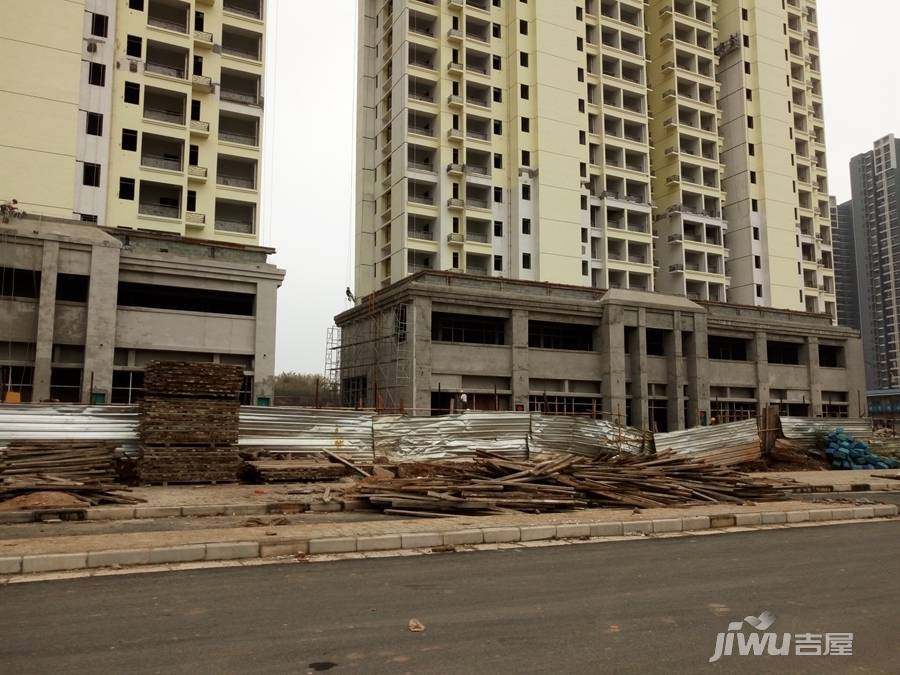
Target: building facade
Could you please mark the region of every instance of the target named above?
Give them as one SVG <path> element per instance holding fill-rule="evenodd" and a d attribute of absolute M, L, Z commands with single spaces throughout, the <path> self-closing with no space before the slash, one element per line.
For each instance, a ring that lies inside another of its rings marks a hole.
<path fill-rule="evenodd" d="M 415 414 L 440 414 L 465 392 L 470 408 L 486 410 L 530 410 L 561 414 L 585 414 L 615 418 L 634 426 L 664 431 L 755 416 L 771 403 L 778 403 L 786 415 L 855 417 L 865 414 L 866 396 L 859 331 L 837 326 L 825 315 L 691 300 L 682 296 L 621 289 L 608 290 L 423 271 L 392 286 L 373 299 L 335 317 L 341 330 L 340 375 L 344 404 L 406 409 Z"/>
<path fill-rule="evenodd" d="M 0 37 L 0 56 L 4 64 L 0 102 L 9 114 L 0 133 L 5 155 L 0 171 L 3 199 L 17 198 L 21 209 L 53 217 L 74 218 L 106 226 L 166 232 L 193 238 L 254 245 L 259 241 L 259 188 L 265 27 L 263 0 L 82 0 L 62 2 L 51 0 L 11 0 L 5 4 Z"/>
<path fill-rule="evenodd" d="M 72 220 L 28 217 L 0 225 L 0 402 L 35 402 L 51 400 L 81 403 L 132 403 L 143 394 L 143 368 L 153 360 L 179 360 L 224 363 L 243 366 L 245 375 L 241 399 L 246 404 L 270 404 L 273 395 L 276 294 L 285 272 L 266 262 L 271 249 L 188 239 L 175 235 L 107 228 Z"/>
<path fill-rule="evenodd" d="M 356 296 L 386 287 L 421 269 L 457 270 L 472 274 L 588 286 L 678 293 L 691 298 L 836 314 L 815 5 L 812 0 L 777 3 L 752 0 L 561 0 L 557 2 L 516 2 L 512 0 L 360 0 L 359 24 Z"/>
<path fill-rule="evenodd" d="M 832 196 L 830 200 L 837 305 L 838 311 L 838 324 L 861 330 L 860 303 L 861 284 L 866 285 L 867 274 L 864 254 L 860 265 L 857 259 L 857 249 L 851 200 L 838 204 L 836 198 Z"/>
<path fill-rule="evenodd" d="M 900 259 L 894 248 L 900 244 L 900 173 L 898 167 L 900 140 L 891 134 L 875 141 L 873 150 L 853 157 L 850 163 L 852 200 L 837 207 L 842 228 L 841 245 L 834 250 L 836 258 L 856 289 L 856 293 L 847 293 L 848 314 L 859 322 L 866 347 L 866 369 L 869 388 L 881 390 L 900 388 L 900 371 L 897 352 L 900 341 Z"/>

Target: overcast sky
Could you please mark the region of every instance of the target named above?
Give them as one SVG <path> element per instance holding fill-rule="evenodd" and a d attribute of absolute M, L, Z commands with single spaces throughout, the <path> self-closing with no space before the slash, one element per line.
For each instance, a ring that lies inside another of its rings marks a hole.
<path fill-rule="evenodd" d="M 269 0 L 262 232 L 262 242 L 277 249 L 276 263 L 288 272 L 279 296 L 276 371 L 324 372 L 326 334 L 334 315 L 349 306 L 343 290 L 352 284 L 353 191 L 356 0 Z M 900 0 L 818 0 L 830 190 L 842 201 L 850 197 L 848 161 L 854 155 L 871 149 L 873 140 L 889 133 L 900 134 L 900 76 L 898 72 Z"/>

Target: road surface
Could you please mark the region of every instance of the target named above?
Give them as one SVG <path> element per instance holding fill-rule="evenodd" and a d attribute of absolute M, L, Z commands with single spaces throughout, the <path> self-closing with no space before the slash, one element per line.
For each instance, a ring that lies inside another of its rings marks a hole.
<path fill-rule="evenodd" d="M 213 569 L 8 585 L 0 588 L 0 673 L 104 672 L 115 673 L 308 673 L 617 673 L 898 672 L 900 521 L 512 550 L 320 563 Z M 853 656 L 731 656 L 710 665 L 718 633 L 726 631 L 728 623 L 768 610 L 777 617 L 770 631 L 797 633 L 854 632 Z M 407 630 L 411 617 L 425 625 L 424 633 Z"/>

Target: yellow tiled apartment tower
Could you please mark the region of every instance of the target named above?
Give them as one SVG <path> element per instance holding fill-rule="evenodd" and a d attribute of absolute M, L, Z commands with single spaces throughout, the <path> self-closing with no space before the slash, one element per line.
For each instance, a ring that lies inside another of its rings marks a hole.
<path fill-rule="evenodd" d="M 254 245 L 258 243 L 264 41 L 264 0 L 5 0 L 0 28 L 0 60 L 3 64 L 0 104 L 3 111 L 0 140 L 5 156 L 0 168 L 1 199 L 16 198 L 23 210 L 57 217 L 76 218 L 106 226 L 153 230 L 203 239 Z"/>
<path fill-rule="evenodd" d="M 655 290 L 701 299 L 834 312 L 834 304 L 814 1 L 752 0 L 359 0 L 356 291 L 362 296 L 425 268 L 607 288 Z"/>

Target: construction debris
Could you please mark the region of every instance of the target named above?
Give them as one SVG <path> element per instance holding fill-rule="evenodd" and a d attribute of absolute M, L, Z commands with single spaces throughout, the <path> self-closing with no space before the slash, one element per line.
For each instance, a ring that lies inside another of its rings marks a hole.
<path fill-rule="evenodd" d="M 664 433 L 655 433 L 654 442 L 657 451 L 670 451 L 693 460 L 703 460 L 711 464 L 730 466 L 760 460 L 762 456 L 760 436 L 756 420 L 751 419 L 710 426 L 704 426 Z"/>
<path fill-rule="evenodd" d="M 236 480 L 242 466 L 237 450 L 240 408 L 238 399 L 243 373 L 240 367 L 205 363 L 155 362 L 147 367 L 145 375 L 145 399 L 141 402 L 139 429 L 141 444 L 140 478 L 145 482 L 164 483 L 227 482 Z"/>
<path fill-rule="evenodd" d="M 569 455 L 545 461 L 515 461 L 483 452 L 466 466 L 459 462 L 455 463 L 442 475 L 438 463 L 431 463 L 428 476 L 408 478 L 366 478 L 354 488 L 358 496 L 368 500 L 373 507 L 394 513 L 429 516 L 451 513 L 475 515 L 514 512 L 540 512 L 614 506 L 647 508 L 724 502 L 737 503 L 784 498 L 792 483 L 758 478 L 668 452 L 652 456 L 623 455 L 611 460 L 601 460 Z"/>
<path fill-rule="evenodd" d="M 59 478 L 74 481 L 114 482 L 116 478 L 115 461 L 116 444 L 102 441 L 64 441 L 12 441 L 6 449 L 0 449 L 0 481 L 6 478 L 15 477 L 23 479 L 34 479 L 45 474 L 51 474 Z"/>

